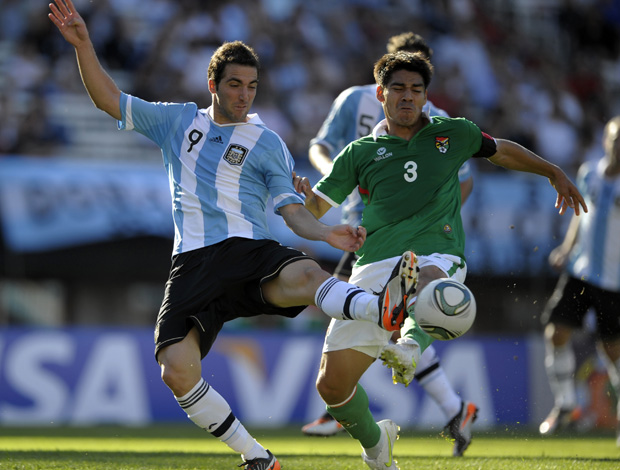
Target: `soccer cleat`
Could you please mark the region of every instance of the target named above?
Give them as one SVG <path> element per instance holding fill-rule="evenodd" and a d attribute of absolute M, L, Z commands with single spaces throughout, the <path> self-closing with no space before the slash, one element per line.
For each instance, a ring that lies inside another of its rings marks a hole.
<path fill-rule="evenodd" d="M 380 354 L 380 358 L 385 366 L 392 368 L 392 378 L 394 384 L 401 383 L 407 387 L 414 379 L 416 368 L 421 356 L 420 347 L 416 341 L 406 337 L 398 339 L 397 343 L 386 345 Z"/>
<path fill-rule="evenodd" d="M 539 429 L 540 434 L 544 436 L 548 436 L 560 430 L 574 428 L 581 417 L 581 409 L 578 407 L 567 409 L 563 409 L 555 406 L 544 421 L 540 424 Z"/>
<path fill-rule="evenodd" d="M 396 331 L 400 329 L 408 315 L 405 306 L 408 297 L 416 291 L 419 269 L 416 255 L 410 251 L 406 251 L 401 257 L 391 274 L 390 278 L 383 289 L 379 296 L 379 326 L 388 331 Z"/>
<path fill-rule="evenodd" d="M 278 461 L 272 453 L 267 449 L 266 451 L 268 455 L 266 458 L 257 458 L 243 462 L 243 463 L 238 465 L 238 467 L 245 467 L 245 470 L 280 470 L 281 467 Z"/>
<path fill-rule="evenodd" d="M 362 454 L 363 461 L 373 470 L 398 469 L 397 462 L 393 458 L 393 450 L 395 442 L 399 438 L 398 434 L 400 429 L 398 425 L 391 420 L 387 419 L 379 422 L 376 424 L 380 427 L 382 436 L 385 434 L 386 438 L 384 442 L 384 446 L 381 450 L 379 455 L 376 459 L 371 459 L 366 455 L 365 450 Z"/>
<path fill-rule="evenodd" d="M 302 429 L 302 433 L 309 436 L 317 436 L 328 437 L 333 436 L 344 430 L 343 426 L 330 415 L 327 413 L 314 421 L 303 426 Z"/>
<path fill-rule="evenodd" d="M 471 443 L 471 428 L 477 417 L 478 408 L 472 402 L 461 402 L 461 409 L 448 423 L 444 428 L 449 434 L 454 441 L 453 452 L 453 456 L 458 457 L 462 456 L 465 451 Z"/>

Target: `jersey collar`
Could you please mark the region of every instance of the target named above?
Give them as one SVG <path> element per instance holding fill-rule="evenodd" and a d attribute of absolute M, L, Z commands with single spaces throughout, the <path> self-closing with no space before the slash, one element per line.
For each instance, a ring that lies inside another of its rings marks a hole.
<path fill-rule="evenodd" d="M 242 125 L 246 124 L 261 125 L 265 126 L 263 122 L 260 118 L 257 113 L 248 114 L 248 121 L 243 123 L 238 123 L 220 124 L 215 121 L 213 111 L 213 106 L 212 105 L 202 112 L 207 115 L 209 119 L 214 125 L 222 127 Z"/>

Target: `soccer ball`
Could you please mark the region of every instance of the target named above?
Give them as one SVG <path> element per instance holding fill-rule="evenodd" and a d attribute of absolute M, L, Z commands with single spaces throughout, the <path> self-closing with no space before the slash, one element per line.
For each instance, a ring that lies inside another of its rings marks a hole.
<path fill-rule="evenodd" d="M 473 293 L 463 284 L 451 278 L 441 278 L 433 281 L 423 288 L 414 305 L 414 316 L 417 323 L 424 331 L 432 337 L 439 340 L 450 340 L 460 337 L 469 330 L 475 320 L 476 312 L 476 303 Z"/>

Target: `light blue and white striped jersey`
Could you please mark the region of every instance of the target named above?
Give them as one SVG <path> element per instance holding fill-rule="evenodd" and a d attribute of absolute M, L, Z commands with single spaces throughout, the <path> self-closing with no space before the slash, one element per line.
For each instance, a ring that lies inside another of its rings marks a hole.
<path fill-rule="evenodd" d="M 269 232 L 266 214 L 266 205 L 269 195 L 273 200 L 275 210 L 292 203 L 303 204 L 303 200 L 295 191 L 292 181 L 293 159 L 285 144 L 277 134 L 266 127 L 257 114 L 250 114 L 248 122 L 220 125 L 213 120 L 211 108 L 199 110 L 195 103 L 153 103 L 122 93 L 120 102 L 122 117 L 118 129 L 135 130 L 152 140 L 161 148 L 165 167 L 169 177 L 175 233 L 173 254 L 180 253 L 215 244 L 228 238 L 237 237 L 252 239 L 275 239 Z"/>
<path fill-rule="evenodd" d="M 360 86 L 353 86 L 343 91 L 334 101 L 327 118 L 323 123 L 316 137 L 310 141 L 310 145 L 321 144 L 328 148 L 332 159 L 347 145 L 353 141 L 370 134 L 375 126 L 385 118 L 382 106 L 376 97 L 377 84 L 371 84 Z M 358 191 L 354 191 L 342 204 L 342 222 L 355 226 L 360 225 L 362 212 L 364 206 Z M 445 111 L 435 106 L 431 101 L 428 101 L 422 110 L 430 116 L 439 116 L 450 117 Z M 459 181 L 464 181 L 472 176 L 471 166 L 469 162 L 465 162 L 459 171 Z"/>
<path fill-rule="evenodd" d="M 588 162 L 582 165 L 577 176 L 577 186 L 584 197 L 589 210 L 579 216 L 579 228 L 576 244 L 573 248 L 567 268 L 568 272 L 573 276 L 605 290 L 620 292 L 620 177 L 610 178 L 603 176 L 604 160 L 597 162 Z"/>

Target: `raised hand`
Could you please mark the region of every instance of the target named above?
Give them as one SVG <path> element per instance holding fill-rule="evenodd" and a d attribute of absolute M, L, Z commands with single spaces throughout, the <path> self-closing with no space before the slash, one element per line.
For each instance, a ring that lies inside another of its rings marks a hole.
<path fill-rule="evenodd" d="M 580 205 L 585 213 L 589 212 L 587 206 L 582 196 L 577 188 L 562 171 L 558 176 L 549 179 L 550 183 L 558 193 L 555 206 L 561 215 L 565 213 L 568 207 L 573 208 L 575 214 L 580 216 Z"/>
<path fill-rule="evenodd" d="M 89 41 L 89 36 L 86 24 L 75 8 L 71 0 L 55 0 L 55 4 L 50 2 L 49 7 L 52 12 L 47 15 L 56 26 L 66 41 L 76 47 L 85 42 Z"/>

